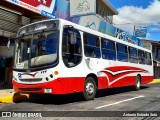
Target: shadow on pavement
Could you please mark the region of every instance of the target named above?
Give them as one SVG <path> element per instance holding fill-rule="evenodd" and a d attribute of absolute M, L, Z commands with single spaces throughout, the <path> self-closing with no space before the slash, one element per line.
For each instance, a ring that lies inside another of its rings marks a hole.
<path fill-rule="evenodd" d="M 28 102 L 30 102 L 42 104 L 54 104 L 58 105 L 70 103 L 83 101 L 83 98 L 81 93 L 78 93 L 74 94 L 62 95 L 58 95 L 42 94 L 30 94 Z"/>
<path fill-rule="evenodd" d="M 84 101 L 82 94 L 83 93 L 77 93 L 75 94 L 62 95 L 58 95 L 42 94 L 30 94 L 29 98 L 27 102 L 35 103 L 40 104 L 54 104 L 59 105 L 71 103 L 75 102 L 79 102 Z M 103 90 L 98 91 L 98 95 L 95 97 L 103 97 L 112 95 L 117 94 L 125 93 L 127 92 L 134 91 L 134 88 L 132 87 L 124 87 L 120 88 L 115 88 Z M 149 86 L 143 86 L 142 85 L 141 90 L 149 88 Z"/>
<path fill-rule="evenodd" d="M 103 97 L 112 95 L 124 93 L 128 92 L 135 91 L 135 90 L 134 86 L 130 86 L 126 87 L 114 88 L 111 88 L 103 90 L 98 91 L 98 93 L 96 97 Z M 149 88 L 149 86 L 141 86 L 141 89 L 139 90 L 141 90 Z"/>

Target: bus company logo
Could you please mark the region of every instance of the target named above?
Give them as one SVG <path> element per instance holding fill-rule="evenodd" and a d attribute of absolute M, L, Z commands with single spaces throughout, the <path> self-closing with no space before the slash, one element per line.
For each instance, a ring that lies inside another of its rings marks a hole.
<path fill-rule="evenodd" d="M 18 78 L 22 78 L 22 74 L 20 73 L 18 73 Z"/>
<path fill-rule="evenodd" d="M 52 0 L 19 0 L 30 5 L 36 7 L 40 5 L 43 5 L 47 7 L 51 7 L 50 6 L 52 2 Z"/>

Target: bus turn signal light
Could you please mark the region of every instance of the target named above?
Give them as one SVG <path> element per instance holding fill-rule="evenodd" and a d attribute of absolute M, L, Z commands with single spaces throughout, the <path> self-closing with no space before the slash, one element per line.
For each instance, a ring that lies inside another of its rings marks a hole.
<path fill-rule="evenodd" d="M 54 75 L 58 75 L 59 74 L 57 70 L 56 72 L 55 70 Z"/>

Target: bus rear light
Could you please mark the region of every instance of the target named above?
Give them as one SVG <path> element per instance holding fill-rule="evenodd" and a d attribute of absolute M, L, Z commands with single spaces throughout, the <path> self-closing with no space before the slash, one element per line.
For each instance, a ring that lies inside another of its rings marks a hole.
<path fill-rule="evenodd" d="M 52 89 L 50 88 L 46 88 L 45 90 L 44 88 L 44 93 L 52 93 Z"/>

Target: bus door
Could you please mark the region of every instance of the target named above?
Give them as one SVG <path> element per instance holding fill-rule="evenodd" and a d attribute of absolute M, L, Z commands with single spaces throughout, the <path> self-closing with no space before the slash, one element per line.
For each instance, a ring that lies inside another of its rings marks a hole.
<path fill-rule="evenodd" d="M 71 68 L 76 66 L 81 62 L 82 58 L 82 52 L 81 37 L 80 32 L 72 27 L 65 26 L 63 32 L 62 48 L 62 53 L 63 61 L 65 65 L 67 68 Z"/>
<path fill-rule="evenodd" d="M 82 60 L 82 45 L 81 36 L 80 32 L 72 27 L 68 26 L 64 26 L 63 32 L 62 45 L 62 57 L 64 65 L 64 73 L 63 73 L 67 79 L 67 81 L 65 81 L 65 90 L 69 92 L 73 92 L 77 91 L 77 92 L 81 90 L 82 92 L 83 85 L 79 76 L 81 76 L 83 75 L 80 75 L 79 70 L 81 70 L 82 69 L 80 64 Z"/>

